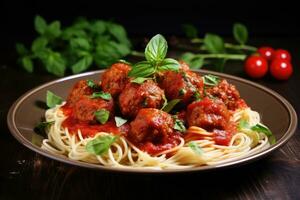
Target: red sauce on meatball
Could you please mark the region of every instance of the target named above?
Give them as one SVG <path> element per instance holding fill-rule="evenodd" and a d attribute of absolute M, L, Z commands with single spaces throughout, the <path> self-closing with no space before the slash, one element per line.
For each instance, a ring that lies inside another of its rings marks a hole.
<path fill-rule="evenodd" d="M 62 108 L 64 115 L 68 117 L 63 121 L 62 125 L 64 128 L 68 128 L 69 133 L 74 134 L 76 134 L 78 130 L 80 130 L 82 135 L 84 138 L 89 137 L 94 137 L 95 134 L 99 132 L 107 132 L 115 134 L 122 134 L 126 135 L 128 133 L 129 129 L 129 124 L 125 124 L 120 127 L 117 127 L 113 119 L 104 124 L 103 125 L 98 123 L 91 123 L 91 121 L 82 121 L 78 119 L 74 116 L 74 109 L 68 105 L 66 103 Z"/>
<path fill-rule="evenodd" d="M 166 96 L 169 100 L 176 99 L 181 99 L 183 104 L 187 104 L 191 102 L 196 99 L 196 95 L 200 96 L 199 97 L 203 95 L 203 81 L 201 77 L 197 74 L 191 71 L 181 70 L 179 70 L 179 72 L 172 71 L 168 71 L 164 72 L 162 77 L 160 81 L 160 87 L 164 89 Z"/>
<path fill-rule="evenodd" d="M 81 121 L 86 121 L 95 122 L 95 117 L 94 113 L 99 110 L 102 109 L 104 109 L 110 112 L 110 115 L 113 115 L 114 111 L 114 106 L 113 99 L 107 100 L 105 100 L 101 98 L 90 98 L 90 96 L 81 96 L 73 107 L 73 116 L 77 119 Z"/>
<path fill-rule="evenodd" d="M 129 65 L 122 63 L 118 63 L 114 64 L 108 69 L 104 72 L 101 78 L 102 81 L 101 84 L 103 91 L 110 93 L 113 97 L 115 97 L 119 95 L 124 88 L 127 82 L 128 82 L 128 78 L 127 75 L 131 68 Z"/>
<path fill-rule="evenodd" d="M 211 88 L 206 89 L 206 94 L 216 97 L 223 101 L 229 110 L 235 110 L 239 108 L 243 108 L 247 107 L 247 105 L 244 100 L 240 98 L 240 95 L 238 91 L 234 85 L 230 84 L 225 80 L 222 80 L 218 85 Z"/>
<path fill-rule="evenodd" d="M 229 120 L 230 116 L 230 114 L 225 105 L 222 101 L 210 99 L 206 97 L 204 99 L 200 101 L 196 101 L 190 104 L 187 108 L 187 117 L 188 125 L 191 126 L 197 126 L 205 129 L 209 131 L 210 131 L 216 128 L 219 129 L 224 129 L 226 126 Z"/>
<path fill-rule="evenodd" d="M 87 81 L 85 80 L 80 80 L 74 85 L 67 99 L 68 104 L 71 105 L 75 105 L 80 98 L 85 95 L 91 95 L 93 93 L 93 89 L 87 85 Z"/>
<path fill-rule="evenodd" d="M 151 80 L 148 80 L 141 84 L 133 83 L 129 82 L 121 93 L 119 97 L 119 106 L 121 111 L 124 116 L 132 118 L 135 117 L 139 110 L 143 108 L 161 108 L 164 102 L 164 91 L 160 88 L 158 86 L 155 82 Z"/>
<path fill-rule="evenodd" d="M 145 109 L 140 109 L 136 117 L 130 124 L 131 128 L 127 138 L 131 141 L 141 149 L 149 153 L 149 154 L 154 155 L 165 150 L 172 148 L 180 143 L 179 134 L 174 132 L 173 128 L 174 124 L 172 116 L 169 114 L 160 110 L 151 108 L 143 108 Z"/>

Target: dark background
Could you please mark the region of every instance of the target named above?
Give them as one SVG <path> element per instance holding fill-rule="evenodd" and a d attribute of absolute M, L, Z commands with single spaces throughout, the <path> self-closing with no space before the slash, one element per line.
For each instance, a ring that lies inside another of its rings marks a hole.
<path fill-rule="evenodd" d="M 259 161 L 241 167 L 206 173 L 200 173 L 164 176 L 134 176 L 130 174 L 113 174 L 90 170 L 64 164 L 40 155 L 21 145 L 10 133 L 6 124 L 6 117 L 9 108 L 15 100 L 27 91 L 56 77 L 46 73 L 27 73 L 16 64 L 17 56 L 14 49 L 16 42 L 24 42 L 28 45 L 36 35 L 33 26 L 33 20 L 36 13 L 44 17 L 47 21 L 60 20 L 63 25 L 69 25 L 77 16 L 84 16 L 88 18 L 111 19 L 124 25 L 128 32 L 131 39 L 144 37 L 159 33 L 169 36 L 175 35 L 182 36 L 181 23 L 191 23 L 196 24 L 202 36 L 206 32 L 215 32 L 230 39 L 233 22 L 242 22 L 248 26 L 250 33 L 250 44 L 259 46 L 267 44 L 275 48 L 281 48 L 288 49 L 292 55 L 292 62 L 295 71 L 290 80 L 283 82 L 276 81 L 269 76 L 255 81 L 272 89 L 282 95 L 293 105 L 298 113 L 300 109 L 300 95 L 297 89 L 300 84 L 299 72 L 300 38 L 300 17 L 299 6 L 289 1 L 270 1 L 248 0 L 232 1 L 200 0 L 196 1 L 186 0 L 178 2 L 152 0 L 135 2 L 110 0 L 93 2 L 86 0 L 81 0 L 80 4 L 74 1 L 40 0 L 32 1 L 0 0 L 0 150 L 1 161 L 0 168 L 0 199 L 120 199 L 157 199 L 161 198 L 170 199 L 225 199 L 300 199 L 300 142 L 299 125 L 293 138 L 284 146 L 269 156 Z M 239 67 L 235 69 L 228 67 L 229 70 L 237 70 L 242 73 L 231 73 L 248 79 L 242 71 L 241 63 L 237 63 Z"/>
<path fill-rule="evenodd" d="M 113 0 L 105 1 L 92 1 L 86 0 L 77 2 L 73 1 L 52 1 L 48 0 L 44 1 L 36 0 L 19 1 L 13 0 L 2 0 L 0 4 L 1 44 L 1 48 L 8 48 L 13 47 L 16 41 L 29 42 L 35 35 L 33 27 L 33 20 L 35 15 L 38 14 L 46 18 L 47 22 L 57 19 L 61 21 L 63 25 L 69 25 L 77 16 L 84 16 L 90 19 L 96 18 L 105 19 L 111 19 L 124 25 L 128 31 L 130 37 L 150 36 L 157 33 L 161 33 L 165 35 L 182 35 L 181 24 L 186 23 L 191 23 L 197 26 L 201 34 L 208 32 L 214 32 L 226 36 L 230 36 L 233 22 L 241 22 L 246 24 L 250 31 L 250 37 L 296 37 L 300 36 L 299 16 L 298 6 L 290 1 L 261 1 L 257 0 L 239 1 L 221 1 L 213 0 L 205 1 L 201 0 L 195 1 L 188 0 L 178 1 L 149 0 L 145 1 L 117 1 Z"/>

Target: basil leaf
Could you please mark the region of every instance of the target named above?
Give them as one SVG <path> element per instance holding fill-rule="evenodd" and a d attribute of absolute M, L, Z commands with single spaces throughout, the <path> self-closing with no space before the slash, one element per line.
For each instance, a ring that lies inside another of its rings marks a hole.
<path fill-rule="evenodd" d="M 128 76 L 131 77 L 147 77 L 155 73 L 155 67 L 151 65 L 152 64 L 147 61 L 144 61 L 140 62 L 134 65 L 130 71 L 129 70 Z"/>
<path fill-rule="evenodd" d="M 73 74 L 76 74 L 86 70 L 87 69 L 91 66 L 93 59 L 94 58 L 90 55 L 87 55 L 83 57 L 73 65 L 71 67 Z"/>
<path fill-rule="evenodd" d="M 66 69 L 66 62 L 65 60 L 60 53 L 56 52 L 54 52 L 50 50 L 51 51 L 44 51 L 39 53 L 40 56 L 43 63 L 46 67 L 46 70 L 51 73 L 58 76 L 63 76 Z"/>
<path fill-rule="evenodd" d="M 133 64 L 123 59 L 120 59 L 116 62 L 123 63 L 128 65 L 132 65 Z"/>
<path fill-rule="evenodd" d="M 111 34 L 112 35 L 121 43 L 124 44 L 129 47 L 131 46 L 131 44 L 127 37 L 126 31 L 123 26 L 119 25 L 120 24 L 108 23 L 107 26 L 108 30 Z"/>
<path fill-rule="evenodd" d="M 63 102 L 62 98 L 56 95 L 50 91 L 48 89 L 46 96 L 46 103 L 49 108 L 52 108 L 56 106 L 57 105 L 61 104 Z"/>
<path fill-rule="evenodd" d="M 170 101 L 169 101 L 166 106 L 162 108 L 162 110 L 168 113 L 169 112 L 173 109 L 176 105 L 177 104 L 182 100 L 179 99 L 174 99 Z"/>
<path fill-rule="evenodd" d="M 201 96 L 199 92 L 200 91 L 196 91 L 193 95 L 193 98 L 197 101 L 201 100 Z"/>
<path fill-rule="evenodd" d="M 206 75 L 202 77 L 205 85 L 210 86 L 215 86 L 219 84 L 220 80 L 221 79 L 217 76 L 212 75 L 208 74 L 210 75 Z"/>
<path fill-rule="evenodd" d="M 47 129 L 52 125 L 54 124 L 54 121 L 50 121 L 52 122 L 41 122 L 36 125 L 34 129 L 35 132 L 42 135 L 46 135 L 46 131 L 45 133 L 46 129 Z"/>
<path fill-rule="evenodd" d="M 106 136 L 99 136 L 96 138 L 88 142 L 85 147 L 87 152 L 92 153 L 96 155 L 102 155 L 108 152 L 109 149 L 112 144 L 116 141 L 117 137 L 115 136 L 108 135 Z"/>
<path fill-rule="evenodd" d="M 185 132 L 186 130 L 185 126 L 184 125 L 183 121 L 180 120 L 176 118 L 175 120 L 174 127 L 172 127 L 176 130 L 180 131 L 181 132 Z"/>
<path fill-rule="evenodd" d="M 256 125 L 251 127 L 251 130 L 256 131 L 262 133 L 263 133 L 267 136 L 269 137 L 273 135 L 269 128 L 268 128 L 265 126 L 259 123 L 257 124 Z"/>
<path fill-rule="evenodd" d="M 145 49 L 145 56 L 147 61 L 152 62 L 159 62 L 163 60 L 166 56 L 168 47 L 167 42 L 163 36 L 159 34 L 157 34 L 150 40 Z"/>
<path fill-rule="evenodd" d="M 118 127 L 120 127 L 128 121 L 127 119 L 124 119 L 120 117 L 116 116 L 115 115 L 115 120 L 117 128 Z"/>
<path fill-rule="evenodd" d="M 30 57 L 28 56 L 24 56 L 21 60 L 23 68 L 28 72 L 32 73 L 33 71 L 33 63 Z"/>
<path fill-rule="evenodd" d="M 198 144 L 197 146 L 197 143 L 193 141 L 191 143 L 190 141 L 188 145 L 196 154 L 201 155 L 203 154 L 203 151 L 201 147 L 200 148 Z"/>
<path fill-rule="evenodd" d="M 45 48 L 46 48 L 47 43 L 48 45 L 48 40 L 44 37 L 39 37 L 35 39 L 32 44 L 31 49 L 33 52 L 37 52 L 43 50 Z"/>
<path fill-rule="evenodd" d="M 95 92 L 89 97 L 92 98 L 101 98 L 105 100 L 111 100 L 112 98 L 111 94 L 110 93 L 106 93 L 102 91 L 100 92 Z"/>
<path fill-rule="evenodd" d="M 198 36 L 198 31 L 196 27 L 194 25 L 190 24 L 184 24 L 183 23 L 182 28 L 186 36 L 191 39 L 199 37 Z"/>
<path fill-rule="evenodd" d="M 76 49 L 79 48 L 85 50 L 90 50 L 91 46 L 90 42 L 85 38 L 81 37 L 80 38 L 78 37 L 76 38 L 72 38 L 70 41 L 70 46 L 72 49 Z"/>
<path fill-rule="evenodd" d="M 61 35 L 60 22 L 58 21 L 54 21 L 50 24 L 49 24 L 46 30 L 45 35 L 50 38 L 52 39 L 56 38 Z"/>
<path fill-rule="evenodd" d="M 240 23 L 235 23 L 233 27 L 233 34 L 236 41 L 242 45 L 243 45 L 247 42 L 248 38 L 248 31 L 246 26 Z"/>
<path fill-rule="evenodd" d="M 95 114 L 96 119 L 99 123 L 104 124 L 108 121 L 110 113 L 105 109 L 102 109 L 95 111 L 94 116 Z"/>
<path fill-rule="evenodd" d="M 204 61 L 203 57 L 195 55 L 195 54 L 187 52 L 188 53 L 184 53 L 181 57 L 182 60 L 186 62 L 189 66 L 190 68 L 195 69 L 199 69 L 204 65 Z"/>
<path fill-rule="evenodd" d="M 103 34 L 106 30 L 106 22 L 105 22 L 101 20 L 97 20 L 91 24 L 89 30 L 93 33 L 99 35 L 99 34 Z"/>
<path fill-rule="evenodd" d="M 246 129 L 250 128 L 249 124 L 247 120 L 241 119 L 239 122 L 238 126 L 238 130 Z"/>
<path fill-rule="evenodd" d="M 179 69 L 180 64 L 179 64 L 177 60 L 171 58 L 167 58 L 163 60 L 158 68 L 159 71 L 171 70 L 172 71 L 178 71 Z"/>
<path fill-rule="evenodd" d="M 24 44 L 18 43 L 16 43 L 16 50 L 18 54 L 22 56 L 28 54 L 28 51 Z"/>
<path fill-rule="evenodd" d="M 139 84 L 141 84 L 145 81 L 147 80 L 151 80 L 153 78 L 148 78 L 138 77 L 132 80 L 131 81 L 131 82 Z"/>
<path fill-rule="evenodd" d="M 204 44 L 208 51 L 211 53 L 215 54 L 220 53 L 224 53 L 225 51 L 224 42 L 222 38 L 220 36 L 213 34 L 208 33 L 207 35 L 206 33 L 204 40 Z"/>
<path fill-rule="evenodd" d="M 37 15 L 34 20 L 34 23 L 35 29 L 39 34 L 43 35 L 45 32 L 47 28 L 47 24 L 45 20 L 41 16 Z"/>
<path fill-rule="evenodd" d="M 97 84 L 92 80 L 86 80 L 87 85 L 91 88 L 94 89 L 100 89 L 100 86 Z"/>

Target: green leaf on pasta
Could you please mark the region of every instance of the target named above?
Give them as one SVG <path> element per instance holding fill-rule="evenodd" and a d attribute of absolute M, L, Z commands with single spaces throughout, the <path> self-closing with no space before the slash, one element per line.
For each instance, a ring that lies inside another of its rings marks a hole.
<path fill-rule="evenodd" d="M 115 122 L 117 127 L 120 127 L 125 124 L 128 120 L 121 117 L 115 116 Z"/>
<path fill-rule="evenodd" d="M 92 153 L 98 155 L 102 155 L 108 152 L 109 149 L 112 144 L 116 141 L 117 137 L 118 136 L 105 135 L 107 136 L 100 136 L 88 142 L 85 147 L 87 152 Z"/>
<path fill-rule="evenodd" d="M 49 108 L 52 108 L 56 106 L 57 105 L 61 104 L 63 102 L 62 98 L 56 95 L 50 91 L 47 91 L 46 99 L 46 103 Z"/>
<path fill-rule="evenodd" d="M 191 143 L 190 141 L 188 145 L 196 154 L 201 155 L 203 154 L 203 149 L 202 151 L 201 146 L 200 148 L 198 144 L 197 146 L 197 143 L 193 141 Z"/>
<path fill-rule="evenodd" d="M 105 109 L 99 109 L 101 110 L 97 110 L 94 114 L 96 119 L 99 123 L 104 124 L 108 121 L 110 113 L 110 112 Z"/>

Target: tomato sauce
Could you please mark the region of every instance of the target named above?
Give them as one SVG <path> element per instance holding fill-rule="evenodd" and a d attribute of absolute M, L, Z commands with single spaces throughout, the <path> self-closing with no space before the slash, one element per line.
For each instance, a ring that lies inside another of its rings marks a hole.
<path fill-rule="evenodd" d="M 115 134 L 122 134 L 126 135 L 128 133 L 129 129 L 129 125 L 127 124 L 122 125 L 121 127 L 117 127 L 113 119 L 104 124 L 92 124 L 88 122 L 86 122 L 80 121 L 73 116 L 72 108 L 66 104 L 62 107 L 62 110 L 65 116 L 69 116 L 63 121 L 62 125 L 64 128 L 68 128 L 68 131 L 72 134 L 76 134 L 78 130 L 80 130 L 84 138 L 89 137 L 93 137 L 96 133 L 101 132 L 107 132 Z"/>
<path fill-rule="evenodd" d="M 180 135 L 177 133 L 175 133 L 169 136 L 170 137 L 165 137 L 160 143 L 156 144 L 152 143 L 153 142 L 148 142 L 141 144 L 137 145 L 139 149 L 146 152 L 151 155 L 156 155 L 162 152 L 173 148 L 180 144 Z"/>

